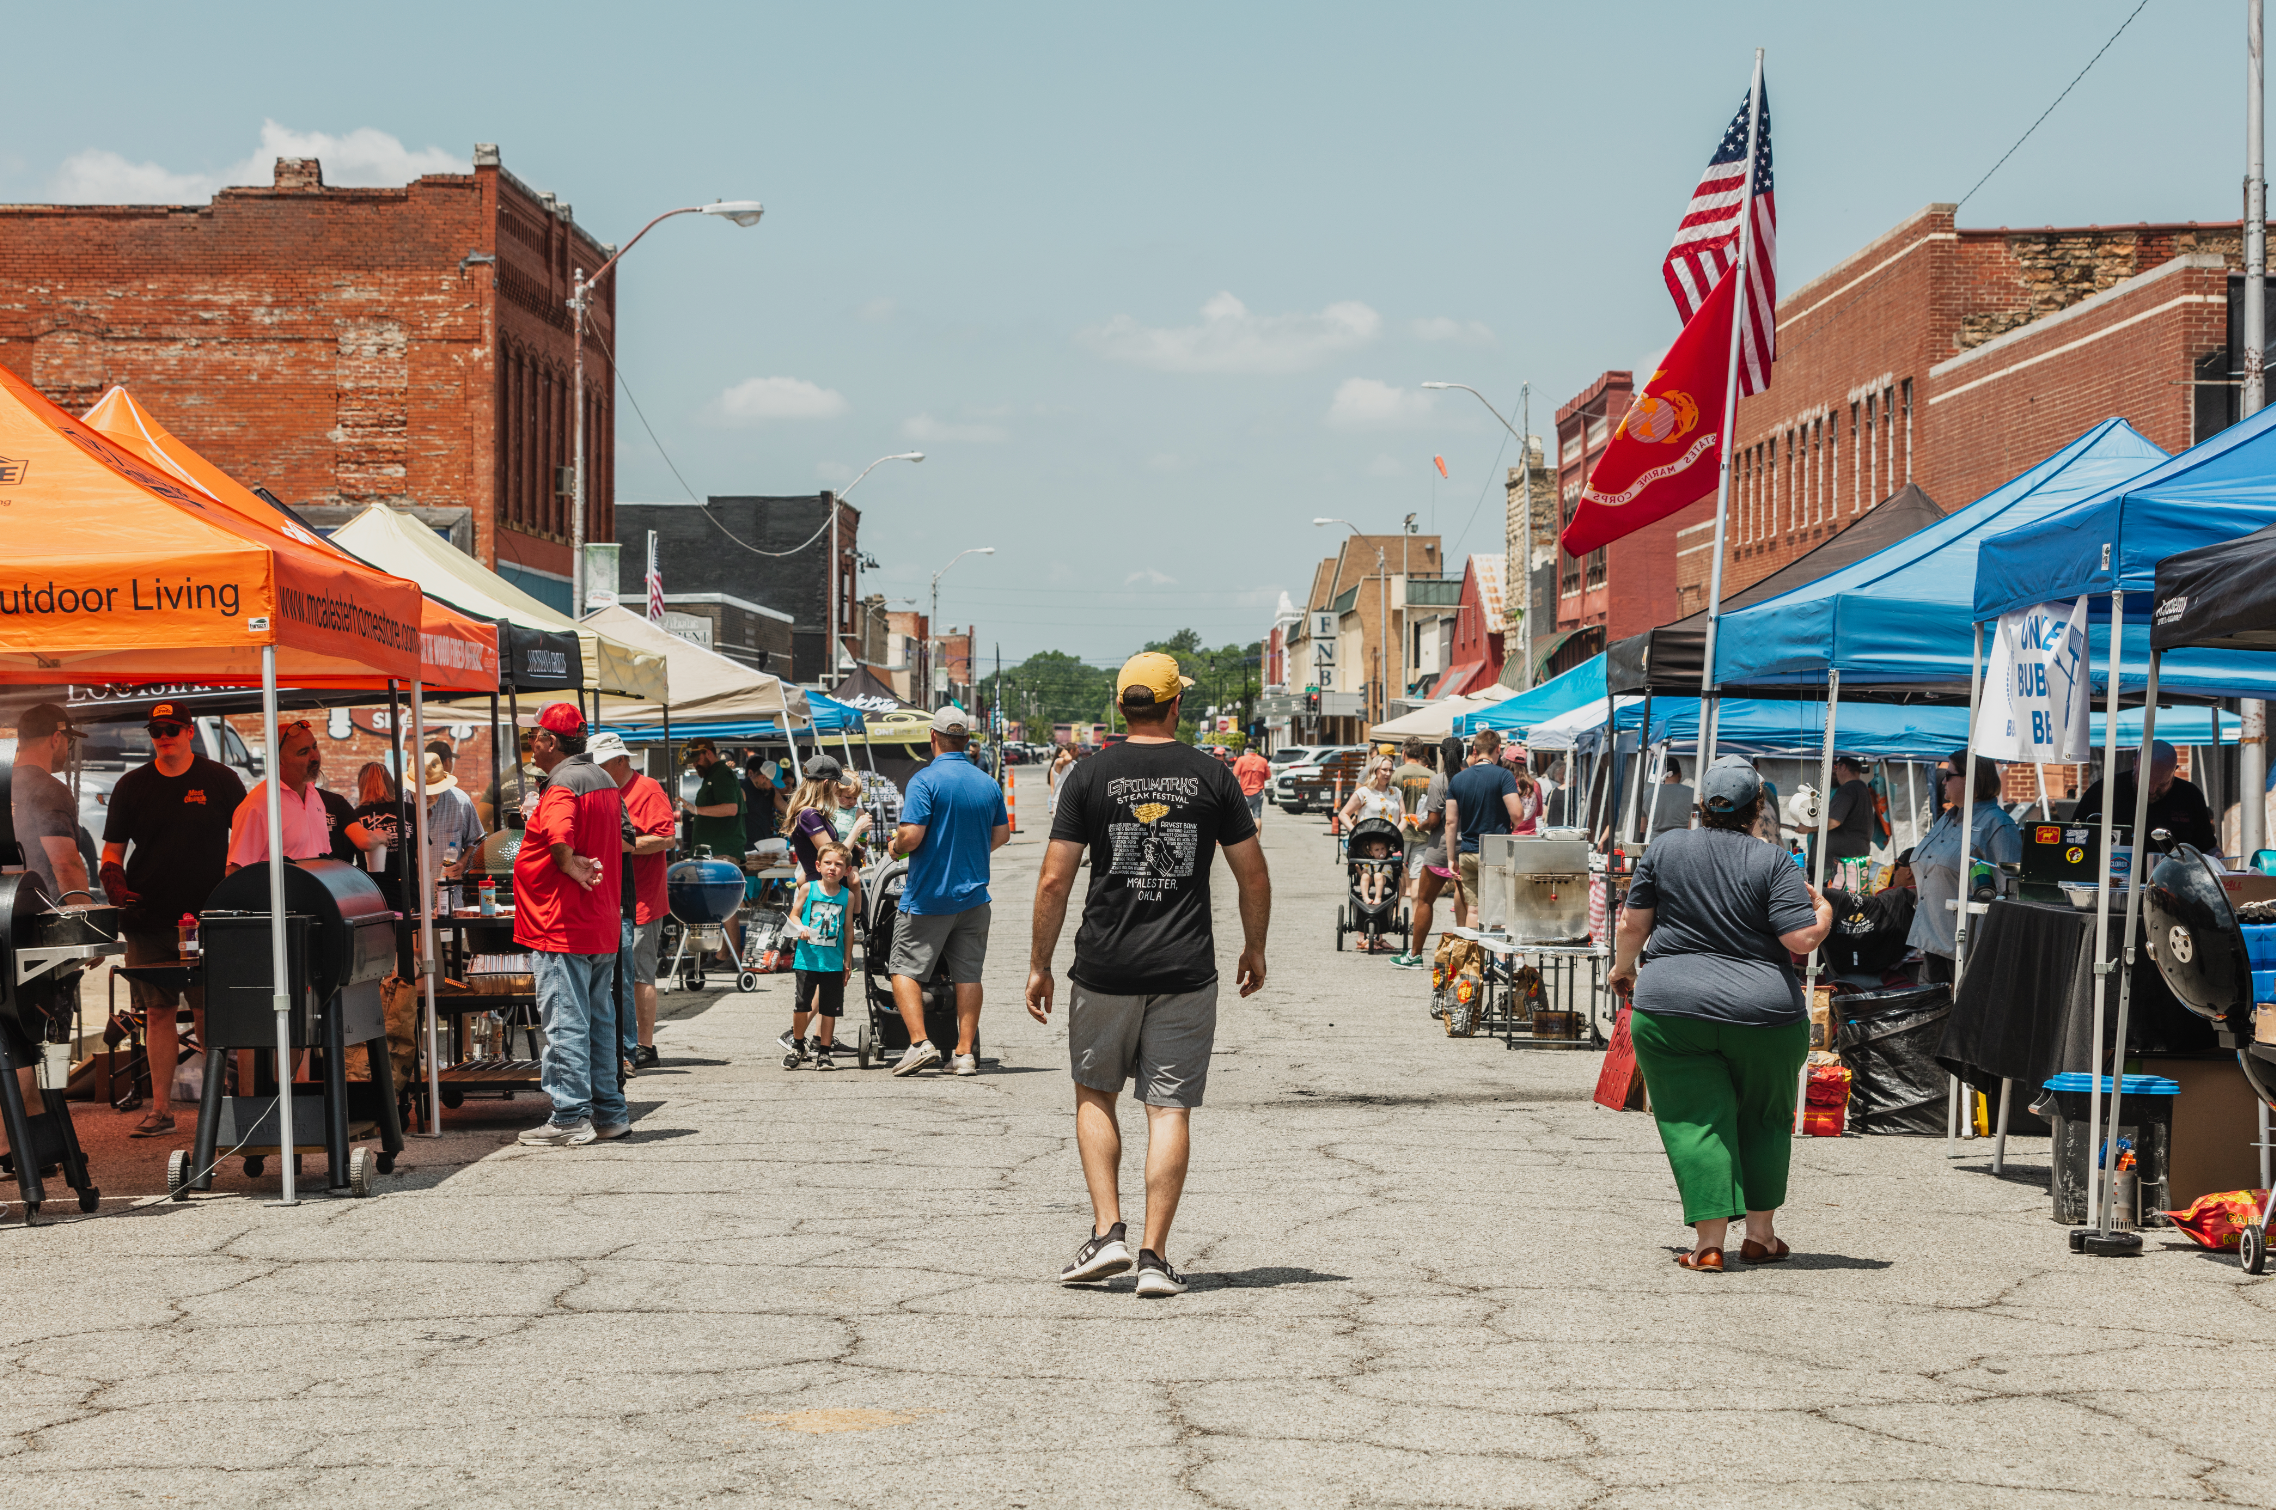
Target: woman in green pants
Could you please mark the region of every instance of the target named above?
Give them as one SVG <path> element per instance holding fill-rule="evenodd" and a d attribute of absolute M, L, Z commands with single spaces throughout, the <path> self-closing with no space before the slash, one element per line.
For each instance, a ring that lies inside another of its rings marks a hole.
<path fill-rule="evenodd" d="M 1744 759 L 1726 756 L 1710 766 L 1698 785 L 1699 828 L 1661 833 L 1639 861 L 1618 926 L 1611 986 L 1632 997 L 1631 1036 L 1695 1244 L 1677 1260 L 1684 1268 L 1721 1273 L 1727 1228 L 1734 1217 L 1745 1218 L 1744 1262 L 1776 1262 L 1790 1252 L 1773 1230 L 1774 1211 L 1785 1202 L 1799 1071 L 1807 1053 L 1809 1018 L 1789 955 L 1814 950 L 1831 928 L 1831 909 L 1786 852 L 1751 835 L 1762 796 L 1760 777 Z"/>

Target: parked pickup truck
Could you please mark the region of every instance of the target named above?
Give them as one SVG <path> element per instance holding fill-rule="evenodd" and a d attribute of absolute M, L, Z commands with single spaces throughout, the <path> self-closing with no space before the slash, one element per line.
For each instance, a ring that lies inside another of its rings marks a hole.
<path fill-rule="evenodd" d="M 1345 746 L 1317 749 L 1309 760 L 1287 768 L 1273 778 L 1274 803 L 1284 812 L 1299 814 L 1315 809 L 1326 810 L 1334 803 L 1339 782 L 1346 799 L 1357 784 L 1367 756 L 1366 746 Z"/>

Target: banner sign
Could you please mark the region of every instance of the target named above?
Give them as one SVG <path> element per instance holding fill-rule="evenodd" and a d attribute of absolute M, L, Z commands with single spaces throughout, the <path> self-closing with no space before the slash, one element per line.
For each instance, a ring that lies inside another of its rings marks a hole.
<path fill-rule="evenodd" d="M 1999 761 L 2075 763 L 2091 758 L 2089 719 L 2092 698 L 2088 657 L 2088 599 L 2082 595 L 2074 605 L 2044 604 L 2000 617 L 1977 720 L 1976 754 Z"/>

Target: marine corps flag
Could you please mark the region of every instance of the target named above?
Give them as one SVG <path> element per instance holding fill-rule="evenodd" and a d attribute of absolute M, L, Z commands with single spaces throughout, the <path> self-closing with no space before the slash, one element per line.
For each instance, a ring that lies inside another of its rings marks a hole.
<path fill-rule="evenodd" d="M 1586 481 L 1560 542 L 1565 551 L 1576 558 L 1696 503 L 1716 488 L 1731 341 L 1731 318 L 1736 279 L 1724 277 L 1699 307 L 1631 406 Z"/>

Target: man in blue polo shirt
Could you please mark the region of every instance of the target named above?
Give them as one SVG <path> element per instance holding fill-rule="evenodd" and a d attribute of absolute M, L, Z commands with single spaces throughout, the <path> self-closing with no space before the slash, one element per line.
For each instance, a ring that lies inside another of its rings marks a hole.
<path fill-rule="evenodd" d="M 949 1065 L 955 1075 L 976 1075 L 975 1039 L 982 1001 L 981 979 L 990 922 L 990 855 L 1009 838 L 1009 819 L 1000 787 L 968 759 L 969 716 L 952 705 L 936 711 L 931 723 L 932 760 L 910 782 L 889 853 L 910 858 L 889 965 L 896 1003 L 908 1028 L 910 1047 L 894 1067 L 895 1076 L 905 1076 L 942 1061 L 942 1051 L 930 1042 L 924 1020 L 922 989 L 944 959 L 957 996 L 957 1043 Z"/>

